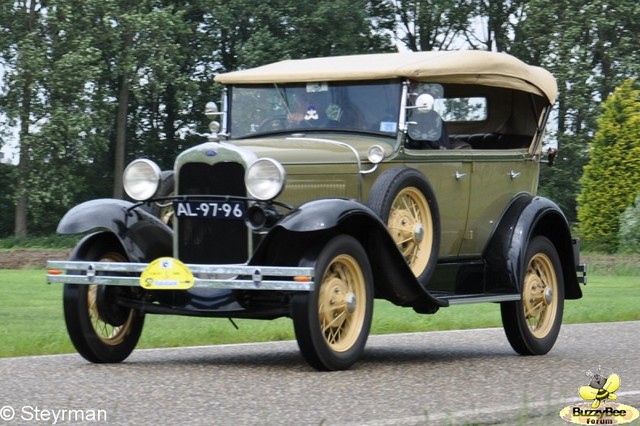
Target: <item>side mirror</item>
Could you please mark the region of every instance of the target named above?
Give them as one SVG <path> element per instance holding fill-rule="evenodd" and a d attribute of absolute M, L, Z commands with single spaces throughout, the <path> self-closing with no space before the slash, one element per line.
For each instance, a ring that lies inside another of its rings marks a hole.
<path fill-rule="evenodd" d="M 432 111 L 434 107 L 435 99 L 432 95 L 427 93 L 423 93 L 418 96 L 415 101 L 415 107 L 417 108 L 418 112 L 423 113 L 427 112 Z"/>

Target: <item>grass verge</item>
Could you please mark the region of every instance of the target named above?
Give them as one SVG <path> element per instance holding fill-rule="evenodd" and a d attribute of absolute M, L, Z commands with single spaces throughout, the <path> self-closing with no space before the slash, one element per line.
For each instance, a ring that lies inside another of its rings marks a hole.
<path fill-rule="evenodd" d="M 18 237 L 14 237 L 0 238 L 0 249 L 13 249 L 17 248 L 26 249 L 32 248 L 45 249 L 69 249 L 73 248 L 80 238 L 76 235 L 67 235 L 51 234 L 53 235 L 40 236 Z"/>
<path fill-rule="evenodd" d="M 64 323 L 62 308 L 62 287 L 58 285 L 47 285 L 44 270 L 0 270 L 0 357 L 65 353 L 75 352 L 68 337 Z M 291 319 L 284 318 L 270 321 L 246 320 L 235 320 L 239 331 L 226 319 L 200 318 L 148 315 L 138 348 L 170 347 L 295 339 Z M 589 276 L 589 285 L 583 288 L 583 299 L 565 302 L 564 323 L 577 323 L 640 320 L 640 276 Z M 499 304 L 463 305 L 442 309 L 434 315 L 421 315 L 408 308 L 397 307 L 386 301 L 376 301 L 372 334 L 496 327 L 501 327 Z"/>

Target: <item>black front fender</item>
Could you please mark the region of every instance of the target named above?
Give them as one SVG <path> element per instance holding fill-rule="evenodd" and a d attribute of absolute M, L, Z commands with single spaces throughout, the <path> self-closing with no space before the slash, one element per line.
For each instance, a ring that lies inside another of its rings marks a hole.
<path fill-rule="evenodd" d="M 487 284 L 491 289 L 499 291 L 503 290 L 520 291 L 520 285 L 526 271 L 525 259 L 528 243 L 535 235 L 544 235 L 553 243 L 557 250 L 561 261 L 565 286 L 565 298 L 570 299 L 580 298 L 582 294 L 578 281 L 576 271 L 577 264 L 574 256 L 573 241 L 567 219 L 561 209 L 552 201 L 544 197 L 524 195 L 514 200 L 504 213 L 484 253 L 484 258 L 487 264 Z"/>
<path fill-rule="evenodd" d="M 427 311 L 436 309 L 448 303 L 436 299 L 418 282 L 387 230 L 386 226 L 371 209 L 356 201 L 345 199 L 322 199 L 303 204 L 281 220 L 265 237 L 251 260 L 252 264 L 270 263 L 291 265 L 313 264 L 317 255 L 327 241 L 332 237 L 339 234 L 348 234 L 357 239 L 363 246 L 369 258 L 373 272 L 376 297 L 386 299 L 400 306 L 417 306 Z"/>
<path fill-rule="evenodd" d="M 84 233 L 94 230 L 108 231 L 117 237 L 132 262 L 138 262 L 151 261 L 162 256 L 170 256 L 172 252 L 172 245 L 173 231 L 156 217 L 126 201 L 114 199 L 98 199 L 79 204 L 65 214 L 58 225 L 57 232 L 61 234 L 75 234 Z"/>

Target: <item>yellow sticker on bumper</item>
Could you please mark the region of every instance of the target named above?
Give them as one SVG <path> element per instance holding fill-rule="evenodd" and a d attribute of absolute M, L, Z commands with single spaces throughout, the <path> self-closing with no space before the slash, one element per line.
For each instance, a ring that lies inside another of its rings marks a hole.
<path fill-rule="evenodd" d="M 170 257 L 163 257 L 155 260 L 147 266 L 141 275 L 140 279 L 140 283 L 143 288 L 151 290 L 184 290 L 193 287 L 194 283 L 194 278 L 192 273 L 187 266 L 180 261 Z"/>

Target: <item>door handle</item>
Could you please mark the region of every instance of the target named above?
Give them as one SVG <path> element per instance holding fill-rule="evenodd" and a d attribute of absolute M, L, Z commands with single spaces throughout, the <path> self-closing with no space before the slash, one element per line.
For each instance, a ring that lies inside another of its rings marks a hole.
<path fill-rule="evenodd" d="M 458 171 L 456 171 L 455 174 L 455 179 L 458 181 L 465 176 L 466 176 L 466 173 L 462 173 Z"/>
<path fill-rule="evenodd" d="M 521 173 L 513 170 L 511 170 L 509 174 L 510 178 L 513 180 L 521 176 Z"/>

